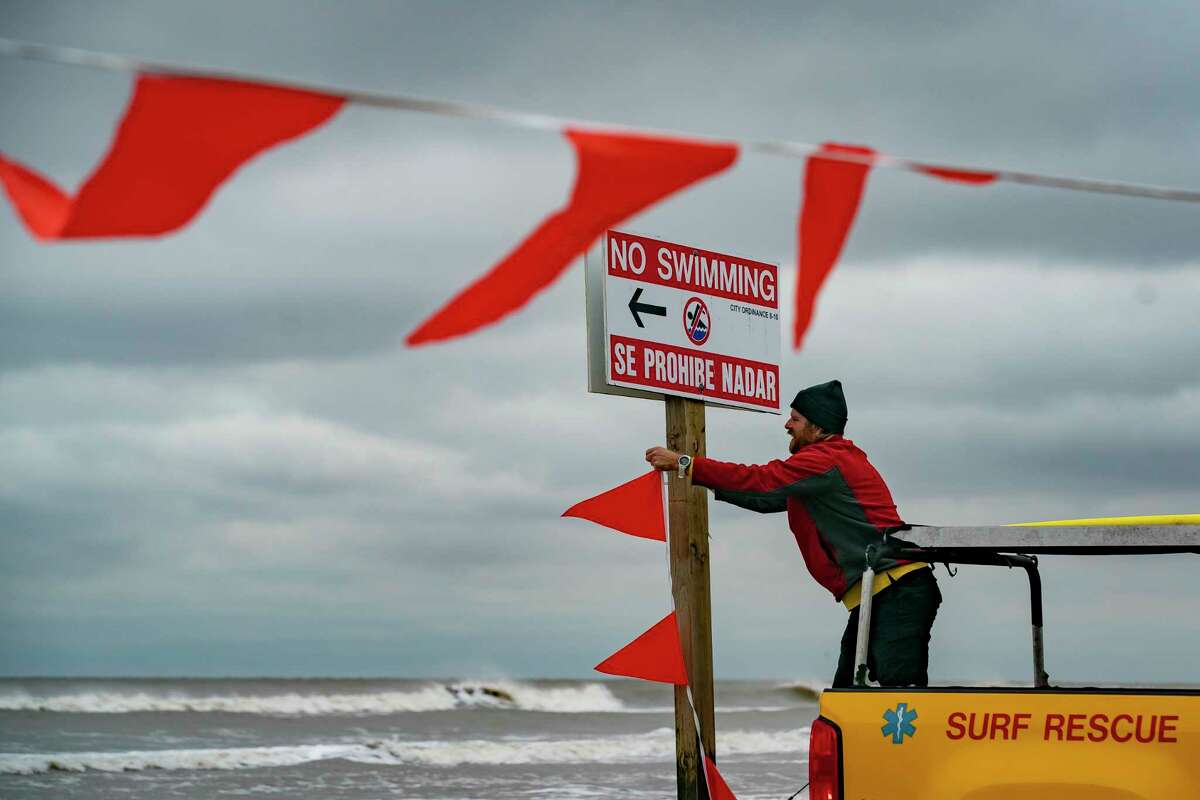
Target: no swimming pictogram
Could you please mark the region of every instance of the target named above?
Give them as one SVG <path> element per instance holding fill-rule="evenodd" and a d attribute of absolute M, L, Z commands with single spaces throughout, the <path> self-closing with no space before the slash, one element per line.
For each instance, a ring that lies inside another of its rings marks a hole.
<path fill-rule="evenodd" d="M 685 332 L 690 343 L 698 346 L 702 345 L 708 340 L 711 329 L 711 318 L 706 304 L 700 297 L 692 297 L 684 304 L 683 323 Z"/>

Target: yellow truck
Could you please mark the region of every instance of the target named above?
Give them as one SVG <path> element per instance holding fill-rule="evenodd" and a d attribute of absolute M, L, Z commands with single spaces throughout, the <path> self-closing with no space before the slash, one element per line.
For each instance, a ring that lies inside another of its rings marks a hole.
<path fill-rule="evenodd" d="M 864 582 L 873 579 L 873 564 L 883 555 L 919 561 L 1021 567 L 1029 577 L 1032 630 L 1032 682 L 1029 688 L 936 687 L 922 688 L 874 688 L 866 685 L 870 601 L 865 599 L 860 610 L 855 688 L 825 690 L 820 699 L 820 715 L 812 726 L 809 756 L 809 797 L 813 800 L 1025 800 L 1033 797 L 1060 800 L 1134 800 L 1200 798 L 1200 690 L 1053 687 L 1044 666 L 1041 588 L 1037 554 L 1124 555 L 1159 553 L 1200 553 L 1200 515 L 1176 516 L 1078 520 L 986 528 L 942 528 L 915 526 L 888 536 L 865 553 Z"/>

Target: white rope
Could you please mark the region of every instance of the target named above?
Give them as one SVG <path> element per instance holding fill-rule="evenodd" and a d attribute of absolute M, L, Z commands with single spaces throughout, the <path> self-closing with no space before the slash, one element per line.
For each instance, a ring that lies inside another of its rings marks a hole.
<path fill-rule="evenodd" d="M 561 130 L 566 127 L 579 127 L 594 130 L 661 135 L 722 144 L 735 143 L 747 150 L 763 154 L 803 159 L 819 152 L 823 159 L 924 173 L 929 168 L 970 173 L 987 173 L 999 181 L 1093 193 L 1113 194 L 1178 202 L 1200 203 L 1200 191 L 1178 188 L 1097 179 L 1056 176 L 998 168 L 931 163 L 910 158 L 877 154 L 872 156 L 840 151 L 824 151 L 816 144 L 778 140 L 755 141 L 731 140 L 692 133 L 571 119 L 498 107 L 389 93 L 373 92 L 284 81 L 244 72 L 195 68 L 165 62 L 147 61 L 119 55 L 0 38 L 0 55 L 113 71 L 245 81 L 343 97 L 349 102 L 380 108 L 490 121 L 513 126 L 542 130 Z"/>

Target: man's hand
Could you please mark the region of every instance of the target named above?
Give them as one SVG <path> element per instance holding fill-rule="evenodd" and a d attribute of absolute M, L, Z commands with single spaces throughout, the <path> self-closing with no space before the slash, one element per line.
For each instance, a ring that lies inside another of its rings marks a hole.
<path fill-rule="evenodd" d="M 645 460 L 655 469 L 662 471 L 670 471 L 677 470 L 680 454 L 662 447 L 652 447 L 645 452 Z"/>

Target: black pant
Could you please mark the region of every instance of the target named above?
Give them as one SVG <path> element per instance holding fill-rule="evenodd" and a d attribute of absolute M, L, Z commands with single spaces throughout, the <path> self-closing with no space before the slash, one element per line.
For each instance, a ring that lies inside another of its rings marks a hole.
<path fill-rule="evenodd" d="M 931 629 L 942 598 L 931 569 L 920 569 L 905 575 L 873 598 L 868 655 L 868 677 L 885 687 L 906 686 L 928 686 L 928 651 Z M 852 687 L 854 675 L 859 609 L 855 608 L 851 613 L 841 641 L 840 656 L 833 684 L 834 688 Z"/>

